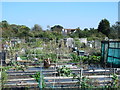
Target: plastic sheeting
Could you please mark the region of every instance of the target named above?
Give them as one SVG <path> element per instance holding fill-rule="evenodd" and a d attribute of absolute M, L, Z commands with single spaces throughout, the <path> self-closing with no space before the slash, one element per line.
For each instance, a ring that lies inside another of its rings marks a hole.
<path fill-rule="evenodd" d="M 120 41 L 102 41 L 101 45 L 102 43 L 101 47 L 102 57 L 102 60 L 101 61 L 106 64 L 112 67 L 120 67 Z"/>

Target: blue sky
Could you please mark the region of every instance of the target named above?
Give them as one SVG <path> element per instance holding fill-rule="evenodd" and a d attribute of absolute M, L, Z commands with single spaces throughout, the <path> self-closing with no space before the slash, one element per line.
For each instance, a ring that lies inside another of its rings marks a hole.
<path fill-rule="evenodd" d="M 118 20 L 118 3 L 116 2 L 2 2 L 2 20 L 6 20 L 11 24 L 25 25 L 31 28 L 32 26 L 33 28 L 34 24 L 38 24 L 42 26 L 43 29 L 46 29 L 48 24 L 50 26 L 58 25 L 58 24 L 63 26 L 65 28 L 75 28 L 80 27 L 81 29 L 88 28 L 97 28 L 100 21 L 104 18 L 108 19 L 110 21 L 111 25 L 116 23 L 115 22 Z"/>

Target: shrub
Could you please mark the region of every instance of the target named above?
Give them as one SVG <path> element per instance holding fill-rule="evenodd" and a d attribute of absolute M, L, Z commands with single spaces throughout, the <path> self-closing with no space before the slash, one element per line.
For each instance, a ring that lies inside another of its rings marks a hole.
<path fill-rule="evenodd" d="M 8 77 L 7 73 L 3 71 L 2 73 L 1 71 L 1 80 L 0 80 L 2 88 L 4 88 L 4 86 L 7 81 Z"/>
<path fill-rule="evenodd" d="M 40 75 L 42 74 L 39 72 L 37 72 L 33 75 L 31 75 L 39 84 L 40 85 L 40 81 L 41 77 Z M 46 88 L 44 87 L 46 86 L 43 78 L 44 78 L 42 75 L 42 88 Z M 39 85 L 39 87 L 40 89 L 41 87 Z"/>
<path fill-rule="evenodd" d="M 65 67 L 67 66 L 62 66 L 62 67 L 57 69 L 58 75 L 61 76 L 67 76 L 68 77 L 73 75 L 71 70 L 70 69 L 70 68 Z"/>

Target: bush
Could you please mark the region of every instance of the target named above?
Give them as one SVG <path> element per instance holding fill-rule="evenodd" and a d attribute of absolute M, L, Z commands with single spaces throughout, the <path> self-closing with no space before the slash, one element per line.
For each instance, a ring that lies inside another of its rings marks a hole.
<path fill-rule="evenodd" d="M 0 80 L 2 88 L 4 88 L 4 86 L 7 81 L 8 77 L 7 73 L 3 71 L 2 73 L 1 71 L 1 80 Z"/>
<path fill-rule="evenodd" d="M 66 66 L 62 66 L 62 68 L 58 68 L 58 70 L 57 68 L 58 76 L 68 76 L 66 77 L 72 76 L 72 72 L 69 67 L 68 69 Z"/>
<path fill-rule="evenodd" d="M 75 54 L 71 54 L 72 61 L 70 62 L 80 62 L 80 61 L 84 63 L 92 64 L 96 64 L 100 63 L 101 56 L 94 56 L 96 55 L 88 56 L 79 56 Z"/>
<path fill-rule="evenodd" d="M 92 79 L 90 79 L 86 77 L 81 77 L 75 74 L 74 73 L 73 80 L 78 80 L 78 82 L 76 84 L 81 88 L 93 88 L 94 86 L 92 84 Z"/>
<path fill-rule="evenodd" d="M 34 75 L 30 75 L 39 83 L 40 83 L 40 79 L 41 78 L 40 74 L 41 76 L 40 72 L 36 72 Z M 43 78 L 44 78 L 42 75 L 42 88 L 46 88 L 44 87 L 46 86 Z M 41 88 L 40 85 L 39 88 Z"/>
<path fill-rule="evenodd" d="M 56 62 L 57 60 L 57 55 L 53 53 L 48 53 L 50 54 L 46 54 L 40 59 L 49 59 L 47 58 L 51 59 L 51 62 Z"/>
<path fill-rule="evenodd" d="M 80 57 L 79 56 L 75 54 L 72 54 L 70 55 L 72 59 L 72 62 L 76 62 L 80 61 Z"/>

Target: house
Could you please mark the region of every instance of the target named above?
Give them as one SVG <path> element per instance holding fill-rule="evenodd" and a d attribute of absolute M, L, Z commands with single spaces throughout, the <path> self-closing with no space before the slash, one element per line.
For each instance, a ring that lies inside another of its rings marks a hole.
<path fill-rule="evenodd" d="M 87 46 L 88 46 L 92 48 L 96 48 L 100 49 L 101 47 L 101 41 L 97 40 L 91 40 L 93 41 L 89 41 L 87 42 Z"/>
<path fill-rule="evenodd" d="M 86 46 L 87 44 L 87 38 L 79 38 L 79 39 L 81 43 L 85 43 Z"/>
<path fill-rule="evenodd" d="M 65 38 L 64 41 L 65 41 L 65 45 L 68 47 L 74 47 L 74 39 L 72 38 Z"/>
<path fill-rule="evenodd" d="M 77 32 L 75 31 L 79 29 L 64 29 L 63 27 L 62 31 L 63 35 L 70 34 L 75 32 Z"/>

